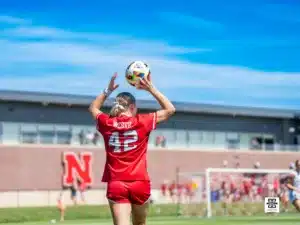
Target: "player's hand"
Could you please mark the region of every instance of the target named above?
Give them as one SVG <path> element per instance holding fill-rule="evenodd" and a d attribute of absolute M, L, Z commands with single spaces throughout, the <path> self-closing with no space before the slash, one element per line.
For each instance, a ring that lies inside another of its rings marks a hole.
<path fill-rule="evenodd" d="M 108 86 L 108 90 L 112 92 L 120 86 L 117 84 L 115 84 L 115 80 L 117 77 L 117 73 L 113 73 L 115 74 L 112 76 Z"/>
<path fill-rule="evenodd" d="M 151 76 L 150 74 L 146 77 L 148 78 L 141 78 L 139 83 L 136 86 L 137 89 L 145 90 L 150 92 L 150 91 L 154 89 L 154 87 L 151 80 Z"/>

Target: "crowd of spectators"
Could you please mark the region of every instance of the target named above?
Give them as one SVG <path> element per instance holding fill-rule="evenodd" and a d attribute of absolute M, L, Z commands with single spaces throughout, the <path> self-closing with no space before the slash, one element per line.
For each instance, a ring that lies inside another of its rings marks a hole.
<path fill-rule="evenodd" d="M 220 172 L 218 173 L 212 173 L 210 182 L 211 192 L 211 198 L 212 202 L 223 201 L 229 203 L 241 201 L 244 202 L 259 202 L 263 201 L 264 197 L 277 196 L 286 191 L 286 187 L 281 182 L 281 174 L 253 173 L 224 173 Z M 201 179 L 196 182 L 192 179 L 185 183 L 167 182 L 166 180 L 161 186 L 161 191 L 163 197 L 170 198 L 173 202 L 184 201 L 192 201 L 198 192 L 198 201 L 200 201 L 206 198 L 205 181 L 204 175 Z M 253 169 L 260 169 L 261 167 L 260 162 L 253 162 Z M 232 168 L 239 169 L 241 166 L 239 161 L 236 161 Z M 228 161 L 224 160 L 221 167 L 225 168 L 229 168 Z M 199 199 L 199 193 L 202 193 Z"/>

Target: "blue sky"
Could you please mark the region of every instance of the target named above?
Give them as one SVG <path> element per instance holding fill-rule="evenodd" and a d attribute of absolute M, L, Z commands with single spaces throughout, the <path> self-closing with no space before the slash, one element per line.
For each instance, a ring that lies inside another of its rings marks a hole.
<path fill-rule="evenodd" d="M 185 0 L 175 4 L 174 1 L 152 1 L 148 4 L 141 1 L 104 1 L 88 0 L 82 1 L 68 0 L 62 1 L 54 0 L 45 2 L 29 0 L 25 1 L 11 1 L 1 2 L 0 15 L 0 89 L 6 89 L 96 95 L 105 87 L 111 74 L 116 70 L 120 74 L 118 81 L 121 85 L 120 91 L 126 90 L 133 92 L 139 99 L 152 99 L 147 93 L 135 90 L 124 82 L 124 69 L 133 60 L 144 60 L 150 64 L 155 85 L 172 100 L 203 103 L 282 108 L 300 109 L 300 2 L 296 0 L 250 0 L 246 1 L 234 0 L 220 1 Z"/>

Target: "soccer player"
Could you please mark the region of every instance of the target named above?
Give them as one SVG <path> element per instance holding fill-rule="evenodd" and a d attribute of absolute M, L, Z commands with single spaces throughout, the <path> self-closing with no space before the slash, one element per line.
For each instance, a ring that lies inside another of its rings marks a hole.
<path fill-rule="evenodd" d="M 300 160 L 296 160 L 295 163 L 295 170 L 288 179 L 287 188 L 292 191 L 292 203 L 296 209 L 300 212 Z"/>
<path fill-rule="evenodd" d="M 62 190 L 59 195 L 58 199 L 57 200 L 57 207 L 60 213 L 60 221 L 63 222 L 65 217 L 66 206 L 63 199 L 63 195 L 64 191 Z"/>
<path fill-rule="evenodd" d="M 176 203 L 177 197 L 176 199 L 177 192 L 176 185 L 177 187 L 176 181 L 172 181 L 169 185 L 168 187 L 169 195 L 171 198 L 173 203 Z"/>
<path fill-rule="evenodd" d="M 91 104 L 89 110 L 97 123 L 97 128 L 104 138 L 106 153 L 106 162 L 102 181 L 107 183 L 107 196 L 113 219 L 114 225 L 129 225 L 131 214 L 133 225 L 145 225 L 150 196 L 150 182 L 147 170 L 147 164 L 146 157 L 148 141 L 151 131 L 156 128 L 156 124 L 166 120 L 174 114 L 175 108 L 171 102 L 159 91 L 153 86 L 150 76 L 145 79 L 141 79 L 137 88 L 148 92 L 157 100 L 161 107 L 161 109 L 155 112 L 144 114 L 137 114 L 137 110 L 136 101 L 133 95 L 127 92 L 123 92 L 118 94 L 109 115 L 100 110 L 108 96 L 120 86 L 115 84 L 116 74 L 111 78 L 108 87 Z"/>
<path fill-rule="evenodd" d="M 87 186 L 85 182 L 83 181 L 77 180 L 78 186 L 78 188 L 80 195 L 82 203 L 86 204 L 85 193 L 88 187 Z"/>

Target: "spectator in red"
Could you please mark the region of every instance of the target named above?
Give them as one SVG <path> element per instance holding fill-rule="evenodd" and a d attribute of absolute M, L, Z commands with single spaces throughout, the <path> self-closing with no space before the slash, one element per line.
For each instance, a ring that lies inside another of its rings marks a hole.
<path fill-rule="evenodd" d="M 158 147 L 166 147 L 166 138 L 162 135 L 160 135 L 156 137 L 156 140 L 155 145 Z"/>
<path fill-rule="evenodd" d="M 161 140 L 161 136 L 157 136 L 155 140 L 155 145 L 156 147 L 160 146 Z"/>
<path fill-rule="evenodd" d="M 274 194 L 275 196 L 279 196 L 280 192 L 280 181 L 279 177 L 277 178 L 278 177 L 274 178 L 273 183 L 273 188 Z"/>
<path fill-rule="evenodd" d="M 252 184 L 251 179 L 247 178 L 246 177 L 243 181 L 243 192 L 246 198 L 249 199 L 250 199 L 251 194 Z"/>
<path fill-rule="evenodd" d="M 169 194 L 174 204 L 176 201 L 176 186 L 177 186 L 175 181 L 173 181 L 173 182 L 169 184 L 168 188 Z"/>
<path fill-rule="evenodd" d="M 161 192 L 163 196 L 166 196 L 167 195 L 168 183 L 169 183 L 166 179 L 161 185 Z"/>

